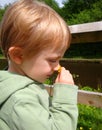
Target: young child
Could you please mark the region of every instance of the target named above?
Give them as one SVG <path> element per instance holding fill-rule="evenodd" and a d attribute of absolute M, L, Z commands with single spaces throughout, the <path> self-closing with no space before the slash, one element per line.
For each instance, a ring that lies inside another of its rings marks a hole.
<path fill-rule="evenodd" d="M 8 71 L 0 71 L 0 130 L 75 130 L 77 125 L 78 110 L 77 109 L 77 91 L 78 87 L 74 85 L 74 82 L 72 76 L 69 71 L 62 67 L 61 71 L 58 75 L 54 84 L 54 91 L 52 99 L 52 106 L 49 105 L 49 96 L 47 92 L 43 83 L 48 78 L 56 71 L 57 71 L 60 65 L 59 64 L 60 59 L 62 58 L 66 50 L 70 44 L 70 32 L 67 25 L 64 21 L 55 11 L 45 4 L 43 3 L 31 0 L 21 0 L 12 4 L 7 10 L 2 21 L 0 29 L 0 44 L 2 48 L 3 52 L 6 57 L 8 61 Z"/>

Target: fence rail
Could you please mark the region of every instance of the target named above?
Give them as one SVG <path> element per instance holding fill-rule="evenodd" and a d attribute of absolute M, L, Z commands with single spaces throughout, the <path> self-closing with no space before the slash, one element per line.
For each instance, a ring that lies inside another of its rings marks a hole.
<path fill-rule="evenodd" d="M 78 102 L 79 104 L 83 104 L 93 106 L 100 108 L 102 108 L 102 93 L 96 92 L 85 91 L 83 90 L 78 90 Z"/>

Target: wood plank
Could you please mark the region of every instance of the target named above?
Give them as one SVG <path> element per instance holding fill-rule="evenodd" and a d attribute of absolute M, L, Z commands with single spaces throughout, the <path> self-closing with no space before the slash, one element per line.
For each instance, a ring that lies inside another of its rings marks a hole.
<path fill-rule="evenodd" d="M 81 33 L 93 32 L 102 31 L 102 21 L 97 21 L 99 22 L 94 22 L 79 24 L 69 26 L 69 28 L 72 34 L 75 34 L 78 33 L 76 34 Z"/>
<path fill-rule="evenodd" d="M 79 104 L 83 104 L 93 106 L 100 108 L 102 108 L 102 93 L 96 92 L 85 91 L 83 90 L 78 90 L 78 102 Z"/>
<path fill-rule="evenodd" d="M 96 42 L 101 43 L 102 41 L 102 21 L 97 21 L 99 22 L 94 22 L 88 23 L 78 24 L 69 26 L 70 31 L 72 35 L 72 42 L 70 42 L 74 44 L 79 43 L 91 43 Z"/>
<path fill-rule="evenodd" d="M 72 34 L 72 40 L 71 43 L 73 44 L 84 43 L 88 44 L 86 43 L 96 43 L 97 42 L 102 44 L 102 31 L 97 31 L 93 32 L 89 32 L 81 33 Z"/>

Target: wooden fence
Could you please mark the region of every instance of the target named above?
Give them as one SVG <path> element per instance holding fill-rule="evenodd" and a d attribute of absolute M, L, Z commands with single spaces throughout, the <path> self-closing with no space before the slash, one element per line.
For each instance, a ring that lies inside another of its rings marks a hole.
<path fill-rule="evenodd" d="M 98 22 L 87 23 L 83 24 L 75 25 L 70 26 L 70 30 L 72 35 L 72 43 L 82 43 L 97 42 L 101 42 L 102 44 L 102 21 L 98 21 Z M 83 104 L 89 105 L 97 107 L 102 108 L 102 93 L 94 92 L 79 90 L 78 91 L 78 103 Z"/>

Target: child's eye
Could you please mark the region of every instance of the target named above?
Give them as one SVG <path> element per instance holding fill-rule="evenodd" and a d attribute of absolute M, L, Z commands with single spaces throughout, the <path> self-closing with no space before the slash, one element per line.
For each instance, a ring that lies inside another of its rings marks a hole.
<path fill-rule="evenodd" d="M 48 62 L 53 63 L 58 63 L 60 60 L 60 58 L 52 58 L 50 59 L 49 57 Z"/>
<path fill-rule="evenodd" d="M 57 62 L 57 60 L 50 60 L 48 61 L 53 63 Z"/>

